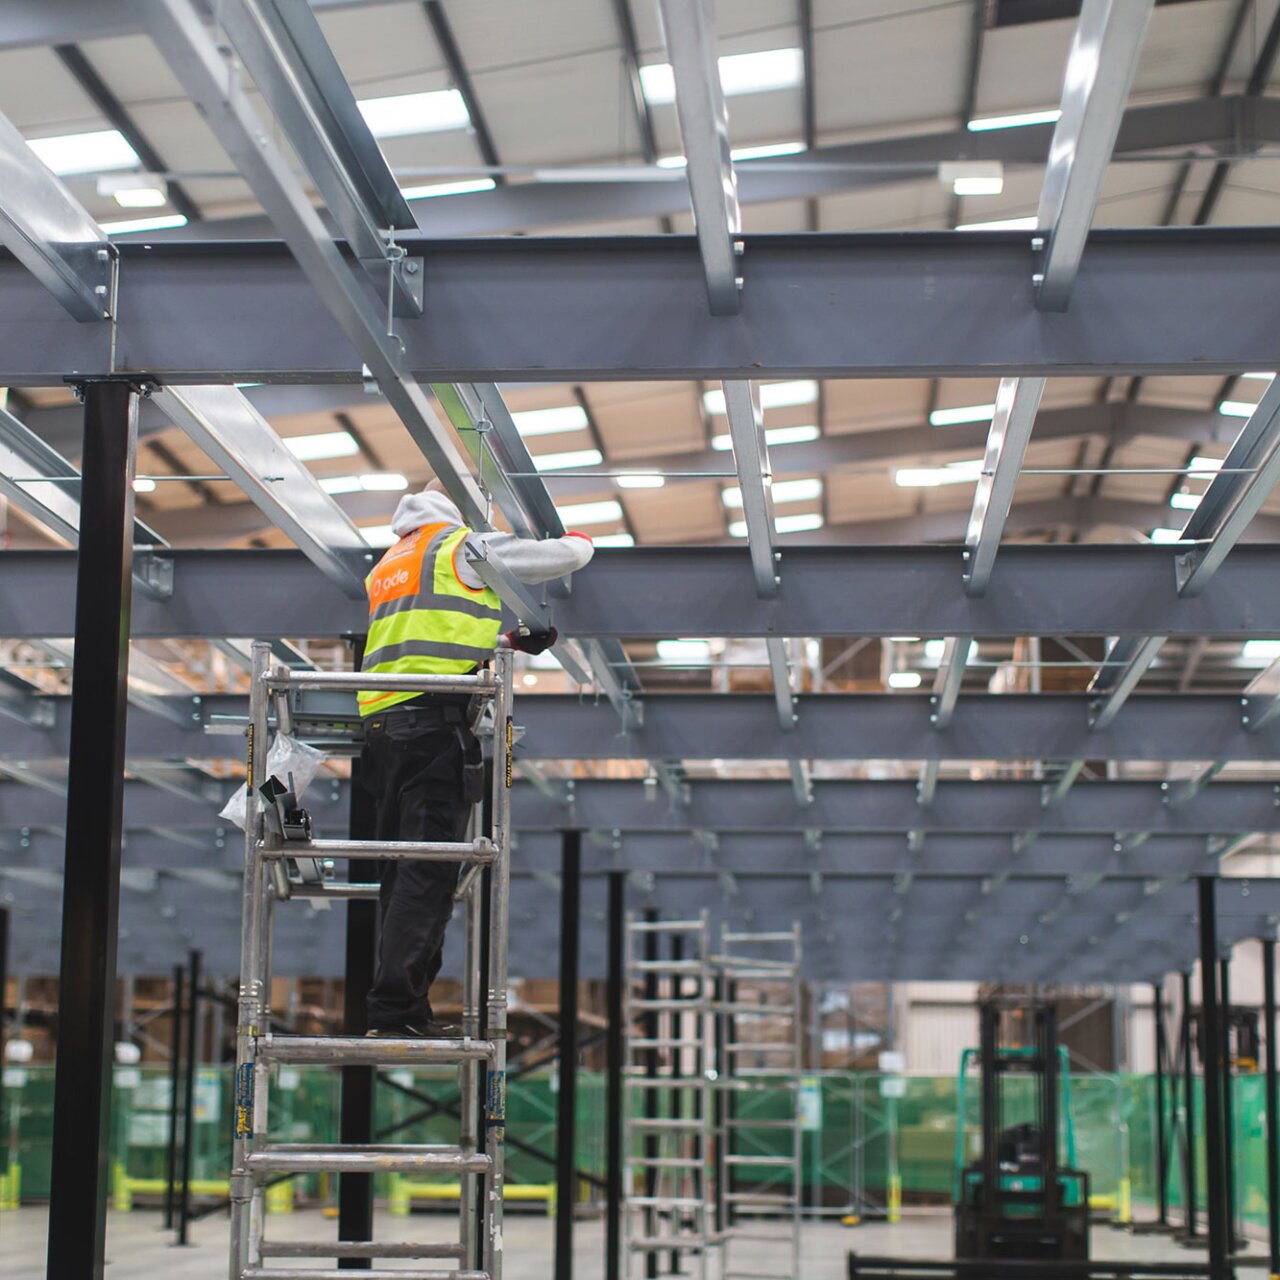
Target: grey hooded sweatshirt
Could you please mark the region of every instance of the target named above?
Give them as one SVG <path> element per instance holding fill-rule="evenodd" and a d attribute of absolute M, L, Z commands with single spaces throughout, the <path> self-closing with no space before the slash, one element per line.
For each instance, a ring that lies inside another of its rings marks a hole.
<path fill-rule="evenodd" d="M 569 575 L 585 566 L 595 553 L 592 544 L 585 536 L 570 535 L 544 540 L 533 540 L 502 532 L 473 532 L 467 540 L 483 558 L 497 561 L 522 583 L 534 584 Z M 401 497 L 390 526 L 397 537 L 403 537 L 425 525 L 441 523 L 460 526 L 465 523 L 457 506 L 447 495 L 439 492 L 419 492 Z M 469 587 L 477 590 L 484 584 L 463 556 L 458 559 L 459 578 Z"/>

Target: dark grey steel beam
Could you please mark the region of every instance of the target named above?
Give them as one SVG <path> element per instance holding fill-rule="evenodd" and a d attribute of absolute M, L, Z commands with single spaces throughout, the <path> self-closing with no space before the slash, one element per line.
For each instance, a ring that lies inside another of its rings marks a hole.
<path fill-rule="evenodd" d="M 972 835 L 934 834 L 910 860 L 912 873 L 921 877 L 968 875 L 986 876 L 1051 877 L 1102 873 L 1109 878 L 1156 877 L 1216 870 L 1219 861 L 1202 835 L 1155 836 L 1131 852 L 1118 853 L 1111 835 L 1045 835 L 1034 848 L 1016 854 L 1008 834 Z M 816 851 L 803 832 L 768 833 L 728 832 L 718 838 L 715 866 L 745 874 L 781 869 L 865 878 L 899 874 L 908 855 L 906 834 L 826 833 Z M 609 868 L 667 873 L 701 865 L 706 847 L 691 832 L 614 832 L 597 830 L 584 833 L 584 865 L 589 872 Z M 238 869 L 235 841 L 201 833 L 186 845 L 154 832 L 130 831 L 124 849 L 124 869 L 215 870 L 234 876 Z M 0 854 L 0 874 L 7 870 L 59 870 L 63 842 L 55 835 L 32 831 L 19 851 Z M 559 845 L 554 831 L 521 833 L 518 843 L 518 868 L 524 873 L 556 870 Z"/>
<path fill-rule="evenodd" d="M 1173 547 L 1079 545 L 1005 547 L 988 596 L 977 600 L 963 593 L 958 547 L 787 547 L 784 580 L 775 601 L 757 597 L 748 554 L 742 547 L 603 549 L 575 579 L 571 597 L 554 601 L 554 621 L 565 633 L 588 639 L 767 636 L 778 633 L 781 617 L 788 635 L 990 635 L 1151 635 L 1262 638 L 1280 635 L 1280 599 L 1271 588 L 1280 569 L 1280 547 L 1250 544 L 1238 547 L 1200 596 L 1178 598 L 1172 569 Z M 191 636 L 271 638 L 339 635 L 359 628 L 361 609 L 295 551 L 164 551 L 174 566 L 174 594 L 168 601 L 137 601 L 134 610 L 134 638 Z M 5 552 L 0 570 L 0 630 L 11 639 L 65 637 L 72 633 L 68 590 L 75 559 L 68 552 Z"/>
<path fill-rule="evenodd" d="M 822 148 L 801 155 L 735 163 L 741 205 L 818 197 L 906 182 L 935 182 L 939 163 L 984 160 L 1011 166 L 1043 166 L 1048 154 L 1052 125 L 977 133 L 962 128 L 937 134 L 901 137 Z M 520 182 L 489 192 L 454 196 L 429 210 L 432 234 L 461 236 L 539 230 L 561 224 L 664 217 L 687 210 L 688 200 L 682 173 L 662 170 L 656 180 L 578 180 L 562 170 L 556 181 Z M 1231 98 L 1145 105 L 1127 111 L 1117 147 L 1117 162 L 1168 149 L 1177 154 L 1246 156 L 1280 136 L 1280 110 L 1268 99 Z M 211 221 L 192 229 L 159 233 L 160 240 L 200 238 L 257 239 L 275 234 L 261 216 Z"/>
<path fill-rule="evenodd" d="M 952 701 L 943 724 L 936 694 L 799 694 L 794 705 L 800 723 L 779 722 L 776 697 L 766 694 L 645 694 L 643 723 L 620 735 L 616 715 L 607 704 L 584 702 L 575 695 L 533 695 L 520 699 L 521 756 L 528 761 L 628 758 L 699 760 L 730 758 L 769 761 L 844 760 L 964 761 L 1097 759 L 1185 762 L 1226 761 L 1267 763 L 1280 757 L 1280 725 L 1271 720 L 1257 730 L 1243 718 L 1238 696 L 1145 694 L 1130 700 L 1125 714 L 1106 728 L 1090 728 L 1091 698 L 1086 694 L 969 694 Z M 247 716 L 247 700 L 229 693 L 151 698 L 153 710 L 132 709 L 129 718 L 129 755 L 135 762 L 207 759 L 234 755 L 235 738 L 205 733 L 205 725 L 230 725 Z M 34 722 L 6 724 L 0 761 L 58 761 L 66 757 L 68 702 L 65 697 L 28 697 L 23 705 Z M 324 699 L 324 711 L 354 716 L 354 700 Z"/>
<path fill-rule="evenodd" d="M 431 280 L 422 316 L 398 320 L 406 351 L 396 368 L 431 381 L 764 378 L 790 376 L 920 376 L 953 374 L 1229 374 L 1273 364 L 1274 294 L 1265 286 L 1280 270 L 1280 234 L 1271 228 L 1094 231 L 1083 263 L 1076 305 L 1064 316 L 1034 314 L 1024 286 L 1032 254 L 1029 234 L 955 232 L 745 237 L 752 278 L 736 317 L 709 316 L 696 244 L 687 236 L 403 243 Z M 359 382 L 362 362 L 343 327 L 358 335 L 353 314 L 340 323 L 316 301 L 313 287 L 283 245 L 123 245 L 116 370 L 145 372 L 165 384 L 292 380 Z M 71 366 L 90 376 L 111 367 L 109 327 L 75 324 L 19 267 L 0 262 L 0 386 L 58 384 Z M 354 263 L 324 259 L 334 289 L 344 297 L 361 286 Z"/>
<path fill-rule="evenodd" d="M 1280 831 L 1280 814 L 1274 783 L 1218 780 L 1182 805 L 1167 805 L 1159 782 L 1080 782 L 1052 808 L 1043 809 L 1041 782 L 940 780 L 932 804 L 920 806 L 914 781 L 814 781 L 812 803 L 800 803 L 789 780 L 689 781 L 687 806 L 648 800 L 642 781 L 577 780 L 572 807 L 540 795 L 530 783 L 516 782 L 516 829 L 521 832 L 560 830 L 569 819 L 582 828 L 609 831 L 802 832 L 908 832 L 1013 835 L 1038 828 L 1042 833 L 1189 835 L 1213 836 Z M 190 801 L 144 783 L 126 782 L 125 822 L 129 829 L 211 830 L 216 827 L 212 806 L 203 812 Z M 38 788 L 0 782 L 0 829 L 61 827 L 65 817 L 65 797 Z M 309 792 L 306 803 L 321 828 L 333 829 L 343 820 L 346 783 L 331 782 Z"/>

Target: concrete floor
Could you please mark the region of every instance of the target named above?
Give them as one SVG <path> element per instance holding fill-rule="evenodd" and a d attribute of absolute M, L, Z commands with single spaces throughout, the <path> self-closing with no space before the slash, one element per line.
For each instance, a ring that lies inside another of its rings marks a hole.
<path fill-rule="evenodd" d="M 181 1250 L 171 1244 L 172 1234 L 161 1230 L 156 1212 L 138 1211 L 128 1214 L 108 1214 L 108 1276 L 141 1280 L 177 1280 L 224 1276 L 227 1263 L 227 1225 L 224 1217 L 195 1223 L 192 1246 Z M 931 1213 L 910 1216 L 894 1226 L 876 1223 L 849 1229 L 832 1222 L 805 1225 L 803 1239 L 803 1280 L 844 1280 L 846 1254 L 851 1248 L 862 1254 L 925 1258 L 951 1256 L 951 1215 Z M 42 1280 L 47 1213 L 39 1207 L 0 1215 L 0 1280 Z M 552 1270 L 553 1222 L 541 1215 L 510 1214 L 506 1220 L 505 1280 L 546 1280 Z M 1166 1238 L 1095 1227 L 1092 1248 L 1094 1258 L 1185 1261 L 1196 1256 Z M 601 1280 L 603 1226 L 598 1220 L 579 1222 L 575 1235 L 575 1280 Z M 440 1239 L 452 1221 L 443 1216 L 418 1214 L 409 1219 L 379 1217 L 376 1233 L 386 1239 Z M 279 1238 L 332 1239 L 336 1225 L 313 1210 L 270 1218 L 268 1234 Z M 782 1251 L 772 1258 L 768 1245 L 751 1244 L 750 1261 L 742 1264 L 755 1271 L 768 1271 L 770 1262 L 782 1262 Z M 1256 1245 L 1252 1252 L 1259 1264 L 1265 1261 Z M 407 1261 L 383 1266 L 413 1266 Z"/>

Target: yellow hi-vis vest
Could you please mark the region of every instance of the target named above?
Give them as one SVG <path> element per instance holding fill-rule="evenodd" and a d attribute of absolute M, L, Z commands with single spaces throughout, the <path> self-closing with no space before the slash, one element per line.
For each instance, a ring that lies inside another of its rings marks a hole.
<path fill-rule="evenodd" d="M 456 560 L 471 530 L 448 524 L 427 525 L 400 539 L 380 560 L 366 580 L 370 609 L 368 634 L 362 670 L 369 673 L 470 674 L 492 657 L 500 632 L 501 602 L 489 587 L 471 588 L 460 579 Z M 373 715 L 418 695 L 412 692 L 359 691 L 358 702 L 361 716 Z"/>

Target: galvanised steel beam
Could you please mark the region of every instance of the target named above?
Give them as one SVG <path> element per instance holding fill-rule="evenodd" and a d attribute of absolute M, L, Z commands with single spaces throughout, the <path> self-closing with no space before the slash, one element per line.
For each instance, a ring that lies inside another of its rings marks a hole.
<path fill-rule="evenodd" d="M 611 831 L 800 832 L 809 831 L 980 834 L 1009 837 L 1035 828 L 1046 834 L 1152 832 L 1152 838 L 1161 835 L 1219 836 L 1280 830 L 1277 787 L 1270 782 L 1217 781 L 1182 805 L 1167 805 L 1159 782 L 1080 782 L 1052 808 L 1042 808 L 1042 784 L 1036 781 L 940 780 L 931 806 L 920 806 L 914 781 L 814 781 L 812 803 L 799 803 L 789 780 L 687 780 L 687 804 L 651 799 L 641 780 L 577 780 L 571 805 L 543 796 L 527 782 L 515 783 L 515 826 L 519 832 L 560 831 L 568 819 L 581 828 Z M 143 783 L 126 783 L 125 825 L 130 829 L 217 830 L 214 805 L 204 812 L 191 802 Z M 61 827 L 66 805 L 59 794 L 10 782 L 0 784 L 0 829 Z M 307 791 L 306 805 L 322 829 L 336 830 L 342 819 L 347 783 L 333 780 Z"/>
<path fill-rule="evenodd" d="M 973 506 L 965 536 L 965 588 L 970 595 L 981 596 L 987 588 L 1046 381 L 1039 377 L 1006 377 L 1000 381 L 994 415 L 986 445 L 982 473 L 975 491 Z"/>
<path fill-rule="evenodd" d="M 149 32 L 175 73 L 287 242 L 289 250 L 348 342 L 426 456 L 471 528 L 489 528 L 484 498 L 465 466 L 456 446 L 413 374 L 407 368 L 399 339 L 387 333 L 386 303 L 380 309 L 364 280 L 357 279 L 279 149 L 250 105 L 235 69 L 205 29 L 198 9 L 186 0 L 163 0 L 155 5 Z"/>
<path fill-rule="evenodd" d="M 53 173 L 40 160 L 8 118 L 0 114 L 0 168 L 5 176 L 0 191 L 0 243 L 20 262 L 75 322 L 99 321 L 110 317 L 115 306 L 109 290 L 113 275 L 113 251 L 105 233 Z"/>
<path fill-rule="evenodd" d="M 714 16 L 710 0 L 660 0 L 662 22 L 675 88 L 675 104 L 686 161 L 685 168 L 711 315 L 726 316 L 739 310 L 740 273 L 735 242 L 742 228 L 731 151 L 727 105 L 720 79 Z"/>
<path fill-rule="evenodd" d="M 775 601 L 757 597 L 748 553 L 742 547 L 604 549 L 575 578 L 572 596 L 554 601 L 553 618 L 560 630 L 579 638 L 761 637 L 783 633 L 793 636 L 940 636 L 1151 635 L 1240 638 L 1280 636 L 1280 598 L 1270 588 L 1280 571 L 1280 546 L 1247 544 L 1237 548 L 1201 595 L 1183 600 L 1175 590 L 1172 547 L 1076 544 L 1006 546 L 986 598 L 968 598 L 961 583 L 959 547 L 787 547 L 784 582 Z M 360 629 L 363 611 L 295 551 L 165 551 L 161 557 L 174 565 L 174 592 L 169 601 L 135 601 L 134 639 L 184 636 L 277 638 L 339 635 Z M 9 551 L 0 564 L 0 632 L 8 639 L 41 639 L 72 634 L 68 591 L 75 564 L 70 553 Z"/>
<path fill-rule="evenodd" d="M 284 532 L 316 567 L 351 599 L 365 599 L 364 580 L 376 559 L 358 528 L 320 483 L 312 471 L 295 457 L 275 431 L 236 387 L 213 386 L 157 389 L 152 396 L 163 412 L 220 468 L 224 470 L 274 527 Z"/>
<path fill-rule="evenodd" d="M 1010 375 L 1229 374 L 1274 365 L 1275 296 L 1266 286 L 1280 269 L 1280 233 L 1271 228 L 1179 228 L 1091 233 L 1073 309 L 1053 317 L 1034 312 L 1025 285 L 1032 258 L 1029 233 L 936 232 L 745 237 L 751 277 L 737 316 L 709 315 L 696 243 L 689 236 L 401 242 L 431 282 L 421 315 L 397 320 L 405 352 L 390 364 L 383 350 L 385 317 L 376 320 L 356 264 L 339 256 L 314 211 L 298 215 L 316 257 L 311 270 L 336 312 L 317 305 L 314 286 L 282 244 L 118 245 L 122 276 L 114 371 L 145 373 L 164 384 L 254 381 L 359 382 L 367 356 L 379 384 L 401 413 L 405 381 L 581 381 L 853 376 Z M 53 385 L 73 367 L 89 376 L 112 369 L 108 327 L 77 325 L 19 266 L 0 263 L 0 385 Z M 365 326 L 377 322 L 377 344 Z"/>
<path fill-rule="evenodd" d="M 1068 57 L 1061 108 L 1051 144 L 1038 213 L 1039 230 L 1046 236 L 1044 255 L 1034 278 L 1037 306 L 1049 312 L 1065 311 L 1074 287 L 1096 206 L 1117 140 L 1128 95 L 1137 68 L 1153 0 L 1084 0 Z"/>
<path fill-rule="evenodd" d="M 1195 544 L 1180 553 L 1177 562 L 1179 589 L 1183 597 L 1200 593 L 1280 482 L 1280 380 L 1273 380 L 1242 430 L 1182 532 L 1182 541 Z"/>

